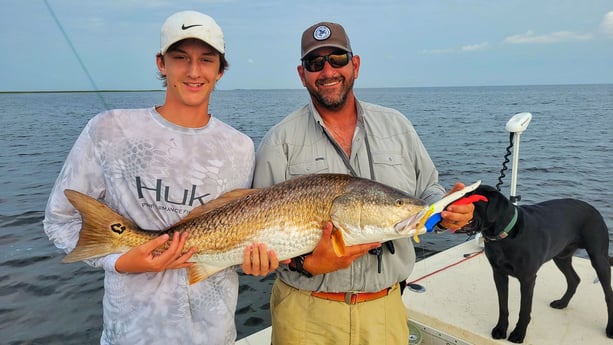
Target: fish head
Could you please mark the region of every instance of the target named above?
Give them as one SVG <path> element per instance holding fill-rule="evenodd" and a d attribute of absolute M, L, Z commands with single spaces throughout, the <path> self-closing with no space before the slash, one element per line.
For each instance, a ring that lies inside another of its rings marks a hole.
<path fill-rule="evenodd" d="M 382 242 L 403 237 L 409 237 L 413 235 L 405 226 L 397 226 L 408 219 L 415 218 L 423 211 L 426 202 L 413 197 L 402 191 L 383 184 L 368 180 L 361 180 L 347 186 L 344 192 L 335 198 L 332 204 L 331 213 L 331 219 L 336 229 L 341 232 L 342 237 L 346 245 L 351 245 L 374 242 Z"/>

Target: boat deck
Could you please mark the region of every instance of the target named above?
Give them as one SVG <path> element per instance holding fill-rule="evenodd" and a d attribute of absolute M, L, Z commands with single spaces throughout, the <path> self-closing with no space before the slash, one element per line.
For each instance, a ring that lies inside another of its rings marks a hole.
<path fill-rule="evenodd" d="M 267 345 L 271 344 L 271 326 L 266 328 L 237 341 L 235 345 Z"/>
<path fill-rule="evenodd" d="M 403 300 L 407 308 L 410 320 L 427 327 L 469 344 L 511 344 L 506 340 L 495 340 L 489 335 L 497 320 L 498 314 L 497 295 L 491 269 L 484 252 L 465 259 L 464 254 L 473 254 L 482 248 L 474 241 L 469 241 L 434 255 L 417 263 L 409 281 L 414 281 L 421 278 L 417 283 L 425 287 L 425 292 L 419 293 L 408 290 L 403 294 Z M 539 270 L 534 294 L 532 316 L 524 343 L 528 345 L 613 344 L 613 340 L 606 337 L 605 333 L 606 319 L 606 309 L 603 291 L 589 260 L 583 258 L 573 257 L 573 266 L 582 280 L 577 291 L 567 308 L 560 310 L 551 308 L 549 304 L 552 300 L 560 298 L 565 290 L 566 284 L 564 277 L 551 260 Z M 507 335 L 511 332 L 517 321 L 519 309 L 519 283 L 517 279 L 509 277 L 509 328 Z M 424 329 L 423 344 L 432 344 L 428 340 L 429 333 Z M 462 344 L 462 342 L 451 342 L 451 344 Z"/>
<path fill-rule="evenodd" d="M 416 281 L 426 289 L 422 294 L 405 289 L 403 300 L 407 308 L 410 320 L 420 333 L 414 344 L 429 345 L 449 344 L 458 345 L 472 344 L 483 345 L 512 344 L 506 340 L 495 340 L 490 337 L 490 332 L 496 322 L 498 313 L 497 296 L 489 263 L 483 253 L 477 254 L 481 249 L 475 241 L 469 241 L 417 262 L 409 281 Z M 551 261 L 546 263 L 538 273 L 533 302 L 532 320 L 528 327 L 527 334 L 523 344 L 530 345 L 571 345 L 583 344 L 596 345 L 613 344 L 613 340 L 606 337 L 605 333 L 606 319 L 606 309 L 603 292 L 589 261 L 583 258 L 574 257 L 573 266 L 581 278 L 581 282 L 575 295 L 566 309 L 559 310 L 549 307 L 549 302 L 562 296 L 566 284 L 563 276 Z M 514 278 L 510 278 L 509 293 L 509 334 L 513 328 L 518 318 L 519 302 L 519 282 Z M 238 341 L 237 345 L 269 345 L 271 328 L 270 327 Z M 466 259 L 465 254 L 475 254 Z"/>

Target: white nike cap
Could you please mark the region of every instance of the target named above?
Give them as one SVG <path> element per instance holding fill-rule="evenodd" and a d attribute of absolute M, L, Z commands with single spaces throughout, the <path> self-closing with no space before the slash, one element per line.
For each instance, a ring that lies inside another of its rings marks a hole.
<path fill-rule="evenodd" d="M 161 54 L 164 55 L 169 47 L 173 44 L 183 39 L 192 38 L 198 39 L 208 44 L 221 53 L 225 54 L 225 45 L 223 32 L 214 19 L 207 15 L 194 11 L 182 11 L 174 14 L 167 18 L 161 29 L 160 42 Z"/>

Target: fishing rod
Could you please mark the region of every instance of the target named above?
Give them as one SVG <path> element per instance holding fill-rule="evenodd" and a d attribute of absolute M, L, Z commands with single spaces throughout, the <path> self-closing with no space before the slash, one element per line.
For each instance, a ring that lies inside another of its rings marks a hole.
<path fill-rule="evenodd" d="M 54 12 L 51 6 L 47 0 L 43 0 L 51 16 L 54 20 L 59 29 L 67 42 L 73 53 L 80 64 L 81 68 L 88 78 L 96 94 L 104 106 L 106 110 L 110 110 L 110 106 L 107 104 L 95 82 L 81 58 L 66 32 Z"/>

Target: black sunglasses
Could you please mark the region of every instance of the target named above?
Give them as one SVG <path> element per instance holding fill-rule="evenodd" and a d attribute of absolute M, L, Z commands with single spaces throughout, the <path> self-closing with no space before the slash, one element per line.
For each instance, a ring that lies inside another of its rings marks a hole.
<path fill-rule="evenodd" d="M 326 61 L 328 61 L 331 67 L 335 68 L 339 68 L 347 65 L 353 55 L 350 51 L 345 53 L 333 53 L 326 56 L 322 56 L 306 57 L 302 60 L 302 65 L 307 71 L 312 72 L 316 72 L 321 71 L 324 67 Z"/>

